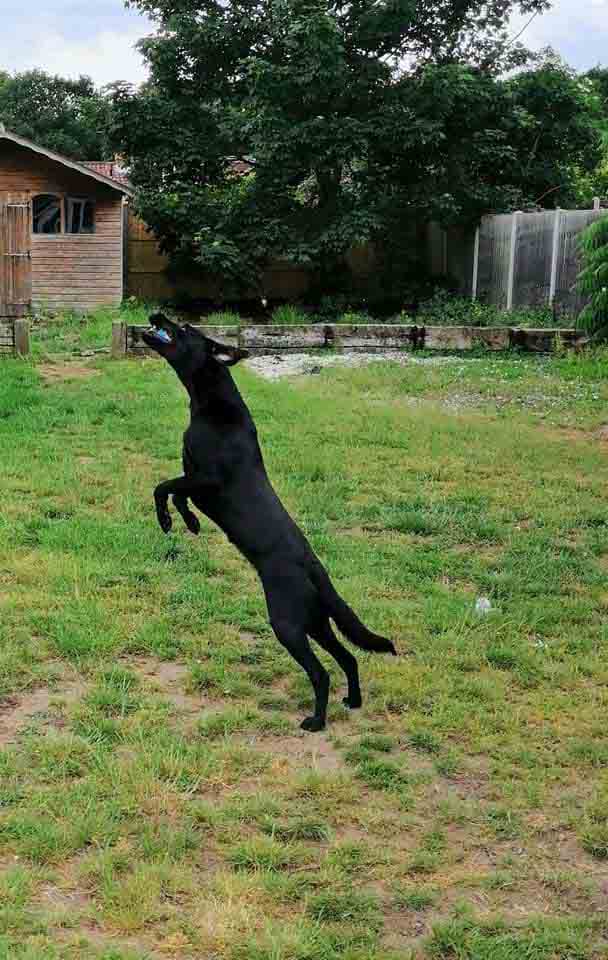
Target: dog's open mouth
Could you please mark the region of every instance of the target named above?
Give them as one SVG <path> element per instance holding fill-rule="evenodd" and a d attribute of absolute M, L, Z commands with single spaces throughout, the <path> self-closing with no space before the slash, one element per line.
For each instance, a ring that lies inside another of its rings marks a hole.
<path fill-rule="evenodd" d="M 146 332 L 148 338 L 156 340 L 163 343 L 172 343 L 173 339 L 171 335 L 163 328 L 158 328 L 151 326 Z"/>
<path fill-rule="evenodd" d="M 167 328 L 163 322 L 166 319 L 160 315 L 154 315 L 149 318 L 150 322 L 150 326 L 145 332 L 145 339 L 149 342 L 154 342 L 165 344 L 170 344 L 174 342 L 174 338 L 172 332 Z"/>

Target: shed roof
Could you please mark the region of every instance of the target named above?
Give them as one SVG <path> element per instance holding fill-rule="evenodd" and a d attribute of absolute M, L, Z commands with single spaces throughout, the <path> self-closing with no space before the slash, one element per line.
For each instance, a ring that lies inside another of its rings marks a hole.
<path fill-rule="evenodd" d="M 119 162 L 112 161 L 79 161 L 85 166 L 131 189 L 130 181 L 126 172 Z"/>
<path fill-rule="evenodd" d="M 90 166 L 85 163 L 75 161 L 64 156 L 10 131 L 0 122 L 0 141 L 5 140 L 23 147 L 62 165 L 123 194 L 132 196 L 132 190 L 124 178 L 120 180 L 101 171 L 97 167 L 107 168 L 107 164 L 95 164 Z"/>

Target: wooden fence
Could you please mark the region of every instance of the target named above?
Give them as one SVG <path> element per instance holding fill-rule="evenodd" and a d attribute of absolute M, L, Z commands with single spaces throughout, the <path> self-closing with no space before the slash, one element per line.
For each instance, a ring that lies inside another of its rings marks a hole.
<path fill-rule="evenodd" d="M 559 315 L 576 316 L 585 301 L 574 288 L 579 270 L 578 243 L 581 230 L 608 211 L 599 209 L 599 201 L 592 210 L 559 210 L 531 213 L 519 212 L 484 217 L 476 231 L 455 227 L 444 230 L 435 222 L 422 227 L 404 223 L 412 250 L 420 253 L 430 274 L 453 277 L 462 295 L 489 302 L 504 310 L 527 306 L 552 306 Z M 173 299 L 178 295 L 222 301 L 221 290 L 214 278 L 202 275 L 172 279 L 168 272 L 169 262 L 144 224 L 130 210 L 127 215 L 126 274 L 126 290 L 128 295 L 151 301 Z M 262 288 L 270 299 L 296 300 L 305 296 L 314 277 L 305 268 L 278 261 L 269 264 L 262 279 Z M 351 250 L 346 258 L 354 283 L 363 290 L 377 268 L 377 254 L 372 246 L 362 245 Z"/>
<path fill-rule="evenodd" d="M 161 252 L 158 242 L 148 228 L 131 210 L 126 210 L 125 285 L 126 294 L 148 302 L 170 300 L 181 297 L 222 301 L 222 288 L 216 279 L 201 272 L 191 276 L 172 276 L 169 272 L 169 258 Z M 310 273 L 304 268 L 277 261 L 269 265 L 262 279 L 262 288 L 270 299 L 296 300 L 305 294 L 310 284 Z"/>
<path fill-rule="evenodd" d="M 223 302 L 222 286 L 217 279 L 201 271 L 190 275 L 172 275 L 169 270 L 169 258 L 161 252 L 158 242 L 142 220 L 131 211 L 127 208 L 125 226 L 125 295 L 152 302 L 191 298 Z M 272 259 L 261 276 L 260 289 L 269 300 L 297 301 L 305 297 L 318 278 L 308 267 Z M 360 244 L 352 247 L 346 255 L 345 260 L 355 288 L 365 290 L 371 277 L 378 269 L 378 252 L 372 244 Z M 414 223 L 402 226 L 413 251 L 424 246 L 425 225 L 418 229 Z M 244 299 L 259 299 L 259 290 L 250 292 Z"/>
<path fill-rule="evenodd" d="M 558 343 L 567 346 L 576 346 L 585 342 L 585 335 L 580 331 L 568 329 L 531 329 L 500 327 L 493 328 L 401 325 L 391 324 L 348 325 L 344 324 L 314 325 L 197 326 L 200 330 L 217 340 L 239 346 L 256 355 L 335 349 L 359 351 L 414 350 L 463 351 L 478 349 L 497 351 L 515 348 L 533 352 L 552 352 Z M 141 333 L 146 327 L 114 323 L 112 338 L 112 356 L 117 359 L 128 357 L 158 356 L 155 351 L 148 349 L 141 339 Z"/>
<path fill-rule="evenodd" d="M 586 301 L 576 290 L 576 279 L 580 269 L 579 246 L 580 234 L 589 224 L 608 213 L 600 208 L 598 201 L 592 210 L 556 210 L 530 213 L 518 212 L 484 217 L 476 231 L 465 232 L 457 227 L 443 230 L 436 224 L 429 225 L 427 236 L 429 265 L 433 273 L 453 276 L 461 294 L 493 304 L 506 311 L 527 306 L 550 306 L 561 316 L 576 316 Z"/>
<path fill-rule="evenodd" d="M 0 357 L 5 356 L 12 356 L 16 355 L 25 356 L 29 353 L 29 324 L 27 320 L 22 319 L 0 318 Z"/>

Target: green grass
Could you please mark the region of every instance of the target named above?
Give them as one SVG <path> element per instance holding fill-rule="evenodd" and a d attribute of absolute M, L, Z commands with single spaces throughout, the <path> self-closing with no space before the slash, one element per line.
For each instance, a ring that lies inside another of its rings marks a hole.
<path fill-rule="evenodd" d="M 322 652 L 331 675 L 331 724 L 324 735 L 303 736 L 297 724 L 312 702 L 308 681 L 272 637 L 256 575 L 210 523 L 193 539 L 179 525 L 165 538 L 155 524 L 151 493 L 156 482 L 177 472 L 187 402 L 170 370 L 159 363 L 113 362 L 103 355 L 71 357 L 108 344 L 112 311 L 96 314 L 89 326 L 66 316 L 34 333 L 33 362 L 6 360 L 0 370 L 0 453 L 4 487 L 0 519 L 0 960 L 137 960 L 159 956 L 229 960 L 598 960 L 605 955 L 604 881 L 608 844 L 608 760 L 603 719 L 608 703 L 608 594 L 607 447 L 599 432 L 607 419 L 608 379 L 605 351 L 543 359 L 508 356 L 440 363 L 325 369 L 317 377 L 267 383 L 240 367 L 235 374 L 254 414 L 270 474 L 344 595 L 372 628 L 394 638 L 401 656 L 389 659 L 358 653 L 365 705 L 352 715 L 341 706 L 345 680 Z M 47 358 L 59 357 L 60 376 L 48 377 Z M 478 596 L 490 598 L 490 614 L 475 613 Z"/>
<path fill-rule="evenodd" d="M 410 887 L 404 888 L 398 888 L 395 893 L 394 902 L 397 908 L 412 910 L 418 912 L 425 911 L 434 906 L 438 900 L 438 896 L 437 891 L 430 887 L 411 885 Z"/>
<path fill-rule="evenodd" d="M 64 312 L 58 315 L 48 312 L 42 307 L 33 323 L 31 343 L 33 356 L 37 359 L 42 359 L 48 356 L 68 355 L 76 351 L 87 353 L 100 352 L 109 347 L 113 322 L 121 321 L 131 324 L 145 325 L 149 314 L 155 307 L 135 301 L 127 301 L 119 308 L 101 307 L 87 314 L 76 312 Z"/>
<path fill-rule="evenodd" d="M 274 309 L 271 316 L 271 323 L 279 325 L 296 325 L 301 324 L 308 325 L 311 321 L 310 316 L 306 313 L 295 306 L 287 304 Z"/>

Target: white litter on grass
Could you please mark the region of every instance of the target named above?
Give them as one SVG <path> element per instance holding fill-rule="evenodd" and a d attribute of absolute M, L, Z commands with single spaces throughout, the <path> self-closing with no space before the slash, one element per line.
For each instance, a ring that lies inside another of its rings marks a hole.
<path fill-rule="evenodd" d="M 481 615 L 487 614 L 492 611 L 492 606 L 490 600 L 486 597 L 479 597 L 476 602 L 475 607 L 476 612 Z"/>
<path fill-rule="evenodd" d="M 345 353 L 332 353 L 327 355 L 304 353 L 288 353 L 250 357 L 245 364 L 257 374 L 267 379 L 278 379 L 283 377 L 318 373 L 320 368 L 342 366 L 355 367 L 377 362 L 395 362 L 402 365 L 415 364 L 428 365 L 457 364 L 480 362 L 480 358 L 468 358 L 444 356 L 418 358 L 402 351 L 389 350 L 373 352 L 356 351 Z"/>

